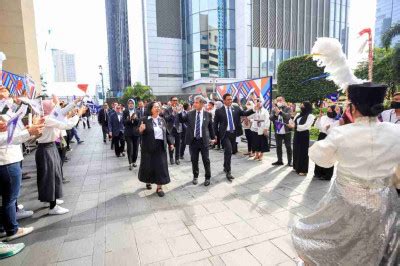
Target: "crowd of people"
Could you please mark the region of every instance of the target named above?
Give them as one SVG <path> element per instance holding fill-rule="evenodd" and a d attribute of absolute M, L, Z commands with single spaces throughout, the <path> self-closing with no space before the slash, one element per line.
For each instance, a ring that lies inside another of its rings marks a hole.
<path fill-rule="evenodd" d="M 209 150 L 223 149 L 224 155 L 223 170 L 228 181 L 232 182 L 235 178 L 232 172 L 231 161 L 232 155 L 238 153 L 238 144 L 243 136 L 247 141 L 247 152 L 243 154 L 251 160 L 262 162 L 264 153 L 269 152 L 271 147 L 271 135 L 275 141 L 277 152 L 277 160 L 272 166 L 283 166 L 283 145 L 286 151 L 287 167 L 291 167 L 300 176 L 307 175 L 309 168 L 310 129 L 314 126 L 319 129 L 318 143 L 333 134 L 338 137 L 335 129 L 350 122 L 347 111 L 352 109 L 351 105 L 344 107 L 334 104 L 324 103 L 327 112 L 323 112 L 321 106 L 319 115 L 314 115 L 312 103 L 306 101 L 300 104 L 298 112 L 280 96 L 274 100 L 271 112 L 264 108 L 262 100 L 251 96 L 245 104 L 235 102 L 231 94 L 225 94 L 222 100 L 211 100 L 199 95 L 186 102 L 172 96 L 169 102 L 164 103 L 156 101 L 149 102 L 131 99 L 124 105 L 114 102 L 110 109 L 106 102 L 96 116 L 102 129 L 102 139 L 105 144 L 109 142 L 117 157 L 127 157 L 129 171 L 139 166 L 138 177 L 150 191 L 155 184 L 158 197 L 166 195 L 162 187 L 170 182 L 169 168 L 171 164 L 179 166 L 185 155 L 185 151 L 188 146 L 192 168 L 192 183 L 197 186 L 199 177 L 199 158 L 201 154 L 205 172 L 204 186 L 210 186 L 212 177 Z M 81 104 L 81 98 L 69 103 L 60 102 L 56 97 L 49 100 L 42 100 L 43 116 L 34 118 L 31 125 L 24 127 L 17 127 L 12 143 L 7 143 L 7 119 L 0 120 L 0 166 L 2 205 L 0 212 L 0 241 L 10 241 L 24 236 L 34 231 L 32 227 L 21 228 L 17 222 L 19 213 L 21 218 L 29 217 L 34 213 L 17 204 L 22 175 L 22 165 L 23 155 L 20 144 L 33 139 L 39 144 L 35 156 L 37 172 L 38 199 L 49 207 L 49 215 L 61 215 L 67 213 L 68 209 L 62 207 L 62 185 L 69 180 L 63 176 L 62 166 L 68 159 L 65 152 L 71 150 L 70 143 L 74 137 L 79 144 L 83 144 L 76 129 L 81 120 L 86 128 L 90 128 L 88 108 Z M 316 157 L 316 148 L 312 148 L 311 158 L 315 161 L 314 177 L 323 180 L 331 180 L 334 173 L 334 165 Z M 396 93 L 393 97 L 390 109 L 378 115 L 379 120 L 400 125 L 400 93 Z M 10 256 L 17 253 L 23 248 L 23 244 L 7 245 L 1 242 L 0 249 L 1 256 Z M 16 107 L 20 104 L 17 99 L 10 98 L 7 88 L 0 87 L 0 100 L 9 102 Z M 55 112 L 57 112 L 66 119 L 58 119 Z M 7 111 L 2 111 L 2 117 L 7 118 Z"/>

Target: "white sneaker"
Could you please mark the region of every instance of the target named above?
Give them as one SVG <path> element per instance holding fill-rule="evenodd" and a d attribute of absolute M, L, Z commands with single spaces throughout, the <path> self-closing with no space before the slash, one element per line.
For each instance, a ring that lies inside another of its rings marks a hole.
<path fill-rule="evenodd" d="M 17 232 L 17 233 L 11 236 L 7 237 L 6 241 L 11 241 L 24 236 L 29 234 L 35 229 L 32 227 L 25 227 L 27 228 L 20 227 Z"/>
<path fill-rule="evenodd" d="M 56 205 L 61 205 L 65 202 L 64 201 L 60 199 L 56 199 Z M 50 203 L 48 202 L 43 202 L 43 204 L 45 207 L 49 207 Z"/>
<path fill-rule="evenodd" d="M 33 216 L 34 212 L 32 211 L 27 211 L 22 209 L 18 209 L 18 211 L 16 213 L 16 219 L 18 220 L 26 218 Z"/>
<path fill-rule="evenodd" d="M 19 207 L 17 208 L 21 210 L 24 209 L 24 205 L 20 204 L 16 207 Z"/>
<path fill-rule="evenodd" d="M 69 211 L 68 209 L 60 207 L 59 205 L 56 205 L 54 208 L 49 210 L 49 215 L 60 215 L 68 213 Z"/>
<path fill-rule="evenodd" d="M 61 205 L 65 202 L 64 201 L 60 199 L 56 199 L 56 203 L 57 205 Z"/>

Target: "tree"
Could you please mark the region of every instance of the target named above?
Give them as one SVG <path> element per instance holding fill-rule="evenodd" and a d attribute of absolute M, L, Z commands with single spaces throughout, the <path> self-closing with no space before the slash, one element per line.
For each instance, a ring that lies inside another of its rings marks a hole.
<path fill-rule="evenodd" d="M 296 57 L 283 61 L 278 68 L 278 91 L 287 101 L 296 102 L 308 101 L 313 102 L 326 98 L 326 96 L 337 91 L 338 87 L 331 81 L 326 80 L 326 78 L 321 78 L 310 80 L 312 78 L 320 77 L 324 75 L 324 71 L 323 68 L 318 67 L 316 63 L 309 54 L 304 56 Z"/>
<path fill-rule="evenodd" d="M 397 23 L 386 31 L 382 36 L 382 43 L 385 48 L 385 49 L 389 49 L 390 45 L 391 47 L 392 42 L 395 37 L 400 36 L 400 23 Z M 400 43 L 399 43 L 395 46 L 392 61 L 392 67 L 394 72 L 393 81 L 395 82 L 395 86 L 398 86 L 400 83 Z"/>
<path fill-rule="evenodd" d="M 147 100 L 147 101 L 156 99 L 155 98 L 155 97 L 150 86 L 143 85 L 139 82 L 136 82 L 133 86 L 133 87 L 130 86 L 125 89 L 123 95 L 120 100 L 124 103 L 125 103 L 130 99 L 143 100 Z"/>
<path fill-rule="evenodd" d="M 388 85 L 389 89 L 388 98 L 392 95 L 399 83 L 395 81 L 397 81 L 396 72 L 393 66 L 393 59 L 395 55 L 395 50 L 392 48 L 384 49 L 386 48 L 374 48 L 373 73 L 373 81 L 379 83 L 383 83 Z M 367 80 L 368 78 L 368 61 L 360 63 L 355 71 L 355 75 L 359 78 Z"/>

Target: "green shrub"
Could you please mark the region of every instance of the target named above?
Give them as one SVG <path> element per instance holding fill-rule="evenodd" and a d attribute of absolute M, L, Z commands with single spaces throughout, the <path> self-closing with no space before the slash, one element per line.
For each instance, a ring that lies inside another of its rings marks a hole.
<path fill-rule="evenodd" d="M 311 78 L 320 76 L 324 74 L 323 68 L 318 67 L 316 63 L 308 54 L 304 56 L 296 57 L 283 61 L 278 68 L 278 88 L 279 94 L 283 95 L 288 102 L 301 102 L 306 101 L 315 102 L 324 98 L 328 95 L 337 91 L 338 87 L 334 83 L 323 78 L 317 80 L 305 81 Z"/>

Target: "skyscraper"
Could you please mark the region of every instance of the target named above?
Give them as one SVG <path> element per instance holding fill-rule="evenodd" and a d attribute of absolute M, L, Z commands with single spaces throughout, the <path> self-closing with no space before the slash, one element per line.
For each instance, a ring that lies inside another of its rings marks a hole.
<path fill-rule="evenodd" d="M 276 76 L 279 63 L 289 58 L 310 53 L 311 48 L 317 37 L 335 37 L 342 43 L 344 52 L 348 51 L 348 13 L 350 0 L 141 0 L 143 23 L 139 30 L 143 37 L 142 51 L 145 55 L 143 61 L 147 73 L 146 82 L 153 88 L 155 95 L 190 94 L 203 89 L 210 91 L 214 88 L 215 84 L 230 83 L 235 81 L 266 76 Z M 137 51 L 131 49 L 133 53 Z"/>
<path fill-rule="evenodd" d="M 127 0 L 106 0 L 106 18 L 107 30 L 108 52 L 109 70 L 111 91 L 114 96 L 119 95 L 127 86 L 131 85 L 131 77 L 129 43 Z"/>
<path fill-rule="evenodd" d="M 400 0 L 377 0 L 376 16 L 375 29 L 375 46 L 380 47 L 382 46 L 381 39 L 383 34 L 392 26 L 397 23 L 400 23 Z M 392 42 L 393 46 L 400 41 L 400 38 L 395 38 Z"/>
<path fill-rule="evenodd" d="M 75 55 L 73 54 L 68 53 L 62 50 L 54 49 L 52 49 L 52 55 L 54 70 L 54 81 L 57 82 L 76 82 L 76 76 L 75 59 Z"/>

